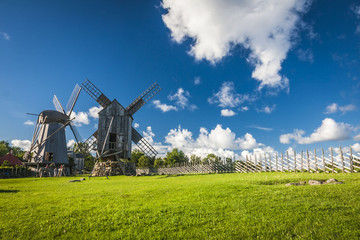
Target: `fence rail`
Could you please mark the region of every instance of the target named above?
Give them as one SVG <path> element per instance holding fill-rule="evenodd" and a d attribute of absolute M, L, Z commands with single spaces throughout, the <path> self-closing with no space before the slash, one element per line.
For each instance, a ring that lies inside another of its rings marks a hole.
<path fill-rule="evenodd" d="M 193 174 L 216 173 L 232 173 L 236 172 L 240 173 L 261 172 L 305 172 L 316 173 L 320 172 L 335 173 L 343 172 L 350 173 L 360 172 L 360 153 L 354 153 L 350 147 L 350 152 L 344 154 L 341 146 L 335 157 L 332 147 L 330 150 L 328 155 L 325 155 L 324 150 L 319 153 L 315 149 L 312 153 L 308 151 L 299 153 L 294 152 L 292 153 L 288 152 L 279 154 L 278 153 L 272 154 L 263 154 L 247 155 L 244 159 L 236 161 L 222 161 L 203 164 L 199 163 L 182 163 L 169 166 L 163 166 L 156 168 L 137 168 L 135 172 L 139 175 L 146 174 L 163 174 L 167 175 L 182 174 Z"/>

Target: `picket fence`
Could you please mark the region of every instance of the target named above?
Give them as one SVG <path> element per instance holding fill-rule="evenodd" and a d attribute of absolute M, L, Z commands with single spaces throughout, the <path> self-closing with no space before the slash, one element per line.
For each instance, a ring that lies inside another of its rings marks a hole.
<path fill-rule="evenodd" d="M 317 153 L 316 149 L 312 152 L 306 151 L 298 154 L 295 151 L 291 153 L 288 152 L 284 153 L 249 155 L 241 160 L 232 161 L 226 160 L 204 164 L 198 163 L 182 163 L 169 166 L 163 166 L 156 168 L 137 168 L 136 171 L 137 175 L 145 175 L 158 174 L 163 175 L 186 174 L 224 173 L 240 173 L 263 172 L 301 172 L 318 173 L 320 172 L 335 173 L 343 172 L 350 173 L 360 172 L 360 153 L 353 153 L 352 149 L 345 154 L 340 146 L 337 156 L 335 156 L 332 147 L 326 156 L 322 148 L 321 154 Z"/>

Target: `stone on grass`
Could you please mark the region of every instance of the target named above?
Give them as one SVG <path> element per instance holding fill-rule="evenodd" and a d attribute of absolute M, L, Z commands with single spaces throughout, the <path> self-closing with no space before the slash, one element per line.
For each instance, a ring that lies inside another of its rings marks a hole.
<path fill-rule="evenodd" d="M 302 184 L 299 183 L 288 183 L 284 186 L 298 186 Z"/>
<path fill-rule="evenodd" d="M 329 179 L 324 183 L 328 184 L 330 183 L 334 183 L 338 182 L 338 180 L 333 178 Z"/>
<path fill-rule="evenodd" d="M 84 178 L 79 179 L 82 181 L 83 181 L 87 180 Z"/>
<path fill-rule="evenodd" d="M 325 181 L 317 180 L 309 180 L 308 183 L 310 185 L 322 185 L 324 182 Z"/>
<path fill-rule="evenodd" d="M 70 180 L 68 181 L 69 183 L 74 182 L 82 182 L 79 180 Z"/>

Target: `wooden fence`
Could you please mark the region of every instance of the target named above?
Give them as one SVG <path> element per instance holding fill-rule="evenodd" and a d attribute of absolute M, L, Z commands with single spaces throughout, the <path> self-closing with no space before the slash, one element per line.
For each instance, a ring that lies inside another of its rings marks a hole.
<path fill-rule="evenodd" d="M 175 164 L 170 166 L 164 166 L 156 168 L 137 168 L 136 171 L 137 175 L 141 175 L 158 174 L 163 175 L 186 174 L 222 173 L 228 173 L 273 172 L 302 172 L 317 173 L 321 172 L 334 173 L 345 172 L 349 173 L 360 172 L 360 153 L 353 153 L 352 148 L 348 153 L 344 153 L 341 147 L 340 147 L 335 156 L 333 149 L 329 149 L 329 154 L 325 155 L 323 148 L 319 154 L 315 148 L 313 152 L 305 151 L 300 153 L 292 152 L 269 154 L 248 155 L 244 159 L 232 161 L 221 161 L 204 164 L 186 163 Z"/>

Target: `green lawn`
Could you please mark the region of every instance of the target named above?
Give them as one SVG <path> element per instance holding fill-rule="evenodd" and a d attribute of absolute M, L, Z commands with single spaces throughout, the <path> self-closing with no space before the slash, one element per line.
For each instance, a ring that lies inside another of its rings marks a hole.
<path fill-rule="evenodd" d="M 80 177 L 8 179 L 0 179 L 0 239 L 50 239 L 54 238 L 75 239 L 177 239 L 255 239 L 360 239 L 360 174 L 319 174 L 297 173 L 256 173 L 238 174 L 217 174 L 201 175 L 134 177 L 120 176 L 92 178 L 83 182 L 67 183 L 71 179 L 80 179 Z M 284 183 L 313 179 L 328 179 L 333 177 L 346 183 L 341 185 L 303 186 L 294 186 L 286 187 Z"/>

